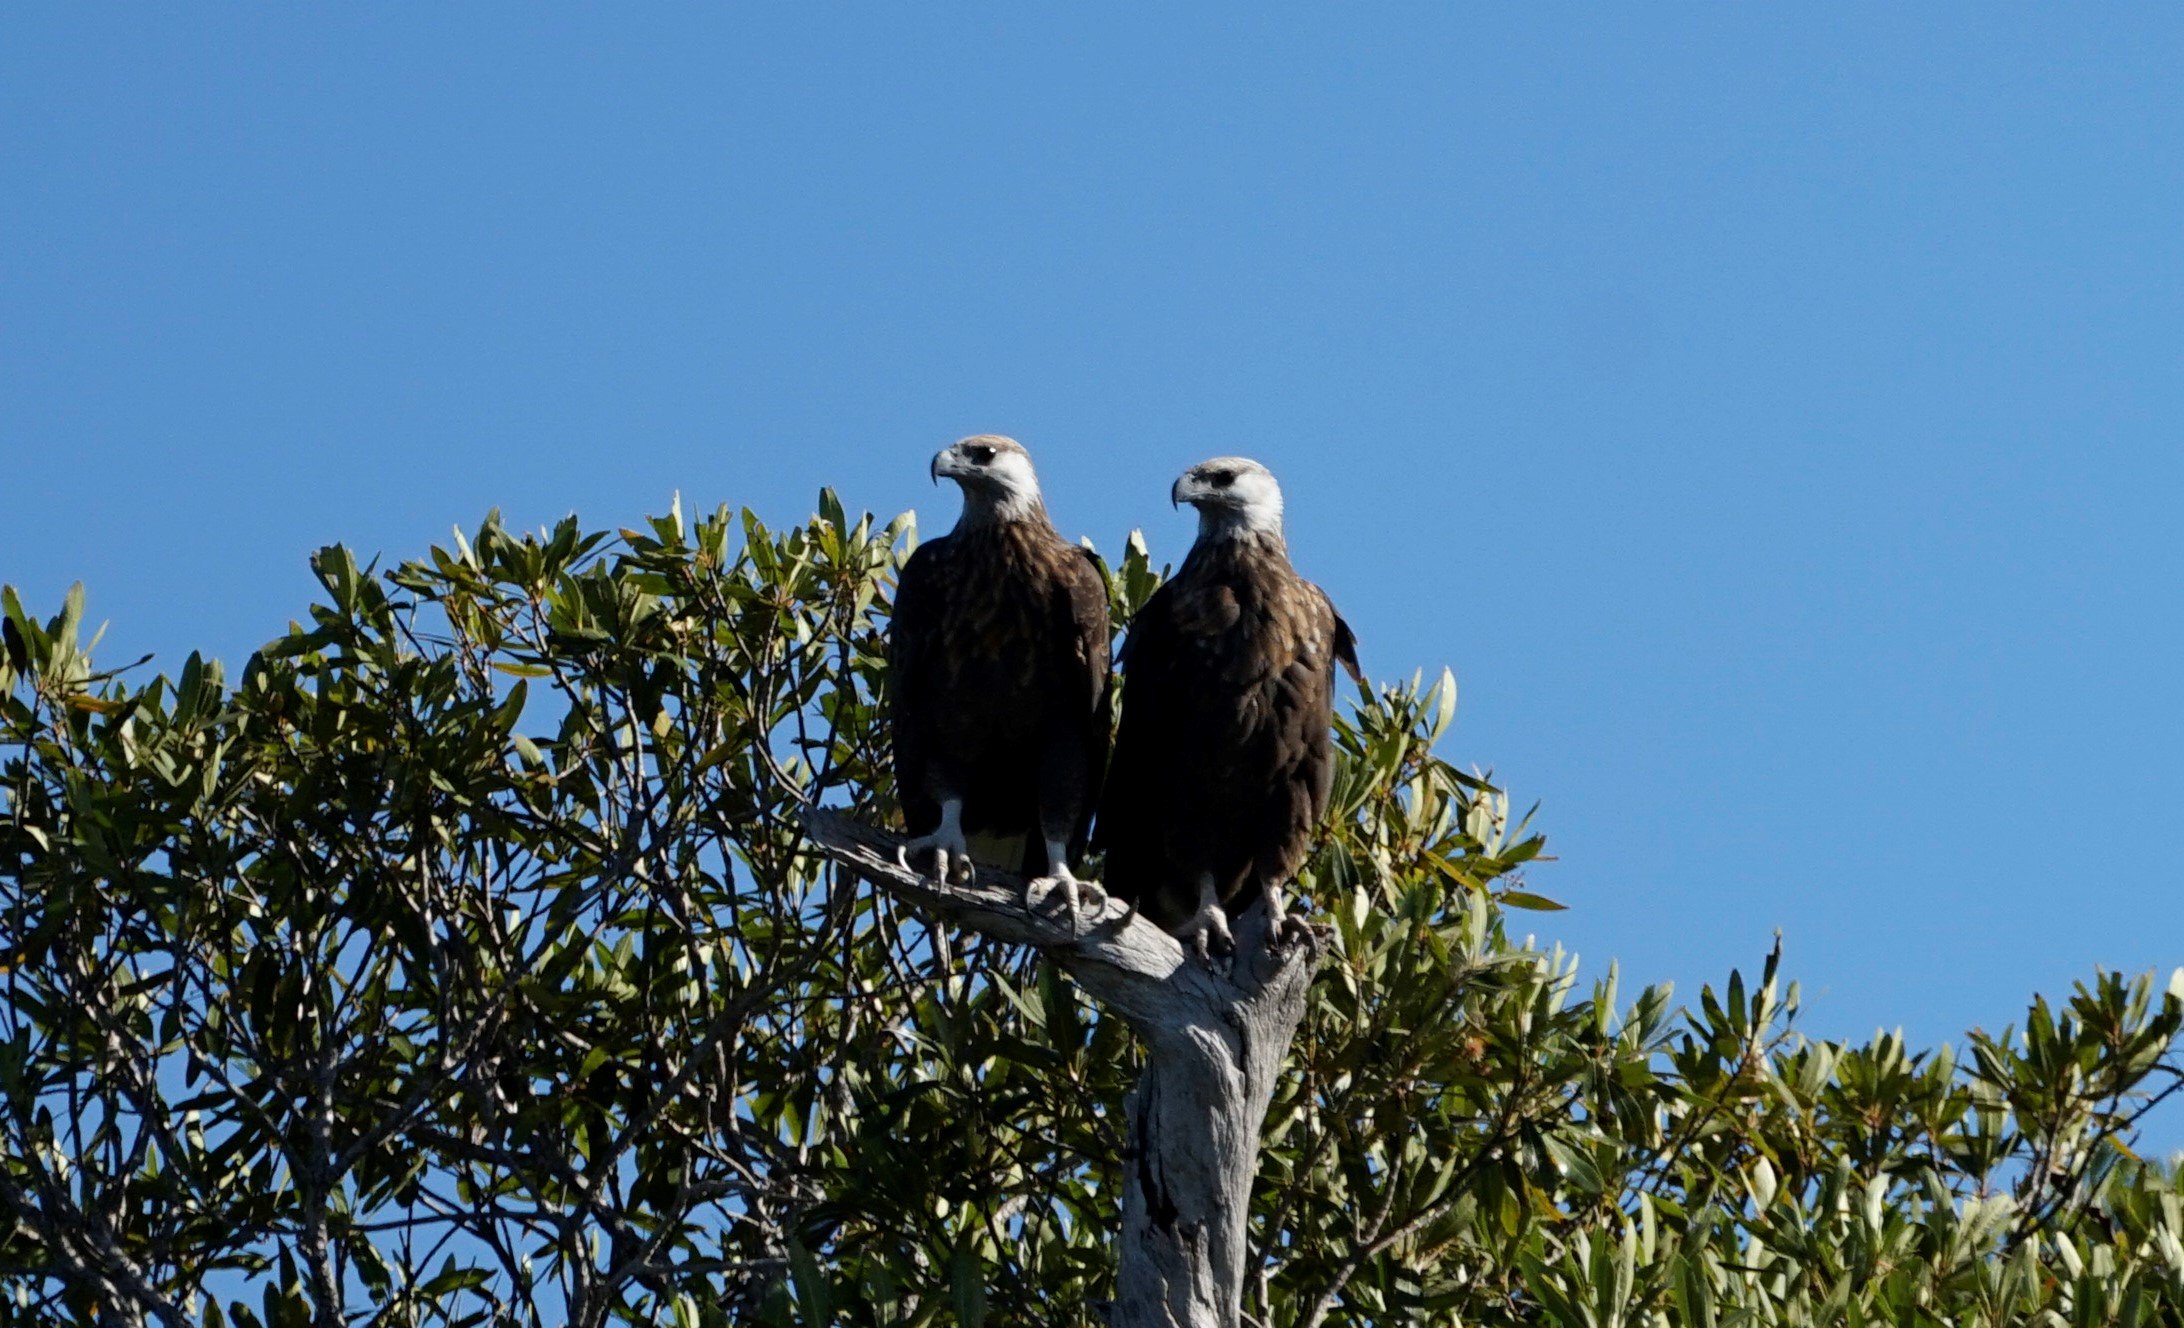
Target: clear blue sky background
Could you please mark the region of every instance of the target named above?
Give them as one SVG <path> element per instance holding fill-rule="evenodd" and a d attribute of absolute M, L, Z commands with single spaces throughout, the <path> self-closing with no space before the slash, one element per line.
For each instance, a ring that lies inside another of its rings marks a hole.
<path fill-rule="evenodd" d="M 16 7 L 0 24 L 0 574 L 49 609 L 78 577 L 112 626 L 108 654 L 247 653 L 306 602 L 306 552 L 330 540 L 406 556 L 499 504 L 514 522 L 622 524 L 683 494 L 796 519 L 826 483 L 855 505 L 952 521 L 954 502 L 925 486 L 928 453 L 963 432 L 1009 431 L 1034 449 L 1060 525 L 1113 549 L 1134 524 L 1173 559 L 1191 529 L 1164 498 L 1175 471 L 1216 452 L 1259 456 L 1287 483 L 1296 560 L 1337 597 L 1382 677 L 1453 664 L 1465 690 L 1450 755 L 1493 768 L 1542 815 L 1560 857 L 1534 883 L 1573 905 L 1537 929 L 1635 980 L 1717 981 L 1782 930 L 1817 1033 L 1952 1038 L 2092 972 L 2183 964 L 2184 555 L 2184 18 L 1981 6 L 1831 6 L 1817 16 L 1732 8 L 1300 11 L 1194 8 L 764 9 L 450 8 Z"/>

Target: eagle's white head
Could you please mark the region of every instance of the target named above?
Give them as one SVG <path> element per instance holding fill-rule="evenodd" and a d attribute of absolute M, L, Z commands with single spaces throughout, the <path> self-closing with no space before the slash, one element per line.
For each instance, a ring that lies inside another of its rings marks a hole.
<path fill-rule="evenodd" d="M 1219 457 L 1202 462 L 1185 471 L 1175 482 L 1170 497 L 1177 506 L 1188 502 L 1198 510 L 1200 519 L 1199 538 L 1205 540 L 1268 536 L 1280 538 L 1284 506 L 1281 490 L 1273 475 L 1261 463 L 1243 457 Z"/>
<path fill-rule="evenodd" d="M 1027 451 L 1015 440 L 997 435 L 977 435 L 962 440 L 935 454 L 929 471 L 935 483 L 944 478 L 956 481 L 964 495 L 963 524 L 1025 520 L 1045 516 L 1037 478 Z"/>

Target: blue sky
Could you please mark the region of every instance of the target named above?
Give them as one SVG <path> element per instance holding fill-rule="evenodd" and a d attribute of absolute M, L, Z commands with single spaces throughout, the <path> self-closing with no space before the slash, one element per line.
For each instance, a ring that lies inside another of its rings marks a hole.
<path fill-rule="evenodd" d="M 1176 471 L 1213 453 L 1256 455 L 1285 480 L 1296 561 L 1336 596 L 1381 677 L 1454 666 L 1464 703 L 1447 751 L 1539 799 L 1558 859 L 1534 883 L 1573 905 L 1537 928 L 1633 981 L 1702 982 L 1755 963 L 1779 926 L 1817 1033 L 1951 1038 L 2093 971 L 2184 964 L 2184 620 L 2178 613 L 2184 462 L 2184 18 L 2021 8 L 1836 6 L 1795 18 L 1749 9 L 1103 7 L 1097 19 L 1058 7 L 646 9 L 471 6 L 425 10 L 52 7 L 0 19 L 0 575 L 49 609 L 81 577 L 110 655 L 246 654 L 307 602 L 306 553 L 331 540 L 403 557 L 497 505 L 523 525 L 575 511 L 611 527 L 683 494 L 796 519 L 829 483 L 853 505 L 953 520 L 924 473 L 932 449 L 969 431 L 1009 431 L 1033 448 L 1061 526 L 1111 549 L 1140 524 L 1160 557 L 1180 557 L 1191 527 L 1164 499 Z"/>

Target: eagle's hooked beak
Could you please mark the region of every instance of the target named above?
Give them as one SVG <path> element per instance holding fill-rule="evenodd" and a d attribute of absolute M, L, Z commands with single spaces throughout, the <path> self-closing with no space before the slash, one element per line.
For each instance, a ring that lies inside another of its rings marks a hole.
<path fill-rule="evenodd" d="M 1171 487 L 1171 506 L 1178 509 L 1183 499 L 1184 484 L 1188 478 L 1188 473 L 1178 477 Z"/>
<path fill-rule="evenodd" d="M 942 460 L 948 455 L 947 449 L 935 454 L 929 466 L 929 474 L 932 483 L 937 486 L 942 474 L 940 468 Z"/>

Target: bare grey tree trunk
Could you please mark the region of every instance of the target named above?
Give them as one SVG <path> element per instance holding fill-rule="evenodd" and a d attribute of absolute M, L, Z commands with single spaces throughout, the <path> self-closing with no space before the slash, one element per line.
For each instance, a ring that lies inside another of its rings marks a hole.
<path fill-rule="evenodd" d="M 942 882 L 900 867 L 893 858 L 901 839 L 829 811 L 813 811 L 807 818 L 808 839 L 819 851 L 860 876 L 952 925 L 1037 948 L 1137 1030 L 1146 1048 L 1145 1064 L 1127 1104 L 1129 1151 L 1124 1160 L 1123 1228 L 1118 1236 L 1118 1294 L 1109 1320 L 1113 1328 L 1238 1328 L 1246 1276 L 1249 1200 L 1264 1119 L 1323 947 L 1319 938 L 1270 948 L 1267 918 L 1255 908 L 1236 920 L 1236 959 L 1224 974 L 1188 956 L 1174 938 L 1110 900 L 1097 914 L 1083 909 L 1073 925 L 1056 901 L 1026 904 L 1022 878 L 985 868 L 968 884 Z"/>

